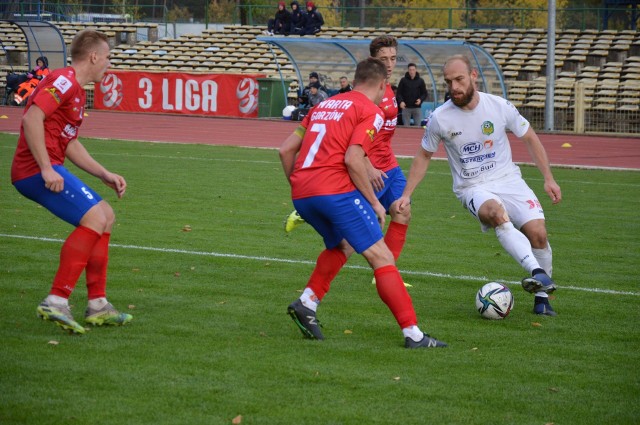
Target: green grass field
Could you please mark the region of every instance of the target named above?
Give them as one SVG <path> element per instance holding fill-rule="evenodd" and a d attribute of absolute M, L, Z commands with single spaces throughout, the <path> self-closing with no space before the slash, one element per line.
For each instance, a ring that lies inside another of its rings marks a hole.
<path fill-rule="evenodd" d="M 234 418 L 244 424 L 632 424 L 640 423 L 640 293 L 638 271 L 640 252 L 640 172 L 555 169 L 565 199 L 562 204 L 551 207 L 537 169 L 523 166 L 523 174 L 545 206 L 554 258 L 554 278 L 560 286 L 553 302 L 558 318 L 538 317 L 531 313 L 533 298 L 517 285 L 524 272 L 501 248 L 492 231 L 485 234 L 454 198 L 447 164 L 437 160 L 414 196 L 413 219 L 399 267 L 406 280 L 423 329 L 450 344 L 446 350 L 404 350 L 402 334 L 371 284 L 372 273 L 362 258 L 354 256 L 338 276 L 318 312 L 327 339 L 321 342 L 304 340 L 286 313 L 286 306 L 300 295 L 323 243 L 307 224 L 285 236 L 282 222 L 292 207 L 276 151 L 230 147 L 84 140 L 95 158 L 127 179 L 129 187 L 123 200 L 87 174 L 78 174 L 112 204 L 118 217 L 112 240 L 108 294 L 115 306 L 134 315 L 132 325 L 121 328 L 95 328 L 83 336 L 70 336 L 52 324 L 36 319 L 35 307 L 48 292 L 57 264 L 60 245 L 72 228 L 17 193 L 8 180 L 16 136 L 0 134 L 0 424 L 230 424 Z M 474 309 L 474 294 L 483 283 L 494 280 L 509 283 L 515 297 L 514 312 L 504 321 L 484 321 Z M 80 323 L 87 303 L 83 278 L 70 300 Z M 409 159 L 400 163 L 408 171 Z"/>

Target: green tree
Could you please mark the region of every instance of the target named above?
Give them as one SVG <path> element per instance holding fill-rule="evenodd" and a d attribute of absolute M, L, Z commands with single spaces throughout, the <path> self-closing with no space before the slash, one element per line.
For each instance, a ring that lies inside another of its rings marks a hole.
<path fill-rule="evenodd" d="M 208 16 L 209 22 L 216 23 L 234 23 L 234 16 L 236 5 L 236 0 L 211 0 L 208 6 Z"/>
<path fill-rule="evenodd" d="M 193 13 L 185 6 L 180 6 L 174 5 L 173 8 L 168 11 L 167 20 L 170 22 L 186 22 L 193 18 Z"/>

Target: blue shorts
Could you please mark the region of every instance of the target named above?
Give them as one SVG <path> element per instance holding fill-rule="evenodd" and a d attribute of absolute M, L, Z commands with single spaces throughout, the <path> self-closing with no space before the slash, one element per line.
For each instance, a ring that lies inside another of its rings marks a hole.
<path fill-rule="evenodd" d="M 82 218 L 92 207 L 99 203 L 102 199 L 99 195 L 77 177 L 68 171 L 64 166 L 57 165 L 52 167 L 64 178 L 64 187 L 63 191 L 59 193 L 55 193 L 45 187 L 45 183 L 40 173 L 30 177 L 14 182 L 16 189 L 25 197 L 41 205 L 47 209 L 52 213 L 63 220 L 77 227 L 79 225 Z"/>
<path fill-rule="evenodd" d="M 360 254 L 384 237 L 374 211 L 370 204 L 359 191 L 355 190 L 344 194 L 318 196 L 294 200 L 293 203 L 300 216 L 316 230 L 323 237 L 326 249 L 333 249 L 344 239 Z"/>
<path fill-rule="evenodd" d="M 375 193 L 377 197 L 388 213 L 392 204 L 401 197 L 406 185 L 406 179 L 400 167 L 398 166 L 386 172 L 387 178 L 383 177 L 384 187 L 381 191 Z"/>

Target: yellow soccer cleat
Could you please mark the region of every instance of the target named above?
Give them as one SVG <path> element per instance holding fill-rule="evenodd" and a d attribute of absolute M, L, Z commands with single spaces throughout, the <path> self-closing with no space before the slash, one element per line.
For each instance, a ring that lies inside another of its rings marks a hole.
<path fill-rule="evenodd" d="M 56 305 L 50 304 L 44 299 L 37 308 L 37 315 L 44 320 L 51 321 L 63 329 L 75 334 L 83 334 L 87 331 L 74 320 L 72 315 L 68 306 L 64 305 Z"/>
<path fill-rule="evenodd" d="M 300 216 L 296 210 L 295 210 L 290 213 L 286 219 L 285 224 L 285 232 L 288 233 L 290 232 L 300 225 L 305 223 L 305 220 Z"/>
<path fill-rule="evenodd" d="M 107 325 L 114 326 L 120 326 L 128 323 L 133 319 L 132 315 L 120 312 L 115 309 L 111 303 L 107 303 L 101 310 L 94 310 L 88 307 L 85 314 L 85 323 L 97 326 Z"/>

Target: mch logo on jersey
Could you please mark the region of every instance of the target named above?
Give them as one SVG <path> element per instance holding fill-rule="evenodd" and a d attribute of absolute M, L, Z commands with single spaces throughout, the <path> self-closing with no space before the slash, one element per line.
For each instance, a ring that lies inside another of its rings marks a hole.
<path fill-rule="evenodd" d="M 487 136 L 493 134 L 494 130 L 494 126 L 492 122 L 490 121 L 484 121 L 482 124 L 482 133 Z"/>
<path fill-rule="evenodd" d="M 243 114 L 251 114 L 258 108 L 258 96 L 259 86 L 255 79 L 251 78 L 245 78 L 240 81 L 236 90 L 236 96 L 239 101 L 239 111 Z"/>
<path fill-rule="evenodd" d="M 100 84 L 100 90 L 104 95 L 103 101 L 103 105 L 107 108 L 117 108 L 123 100 L 123 85 L 121 80 L 114 74 L 106 74 Z"/>
<path fill-rule="evenodd" d="M 460 155 L 466 155 L 475 154 L 479 152 L 483 149 L 483 144 L 479 142 L 471 142 L 465 144 L 460 147 Z"/>

